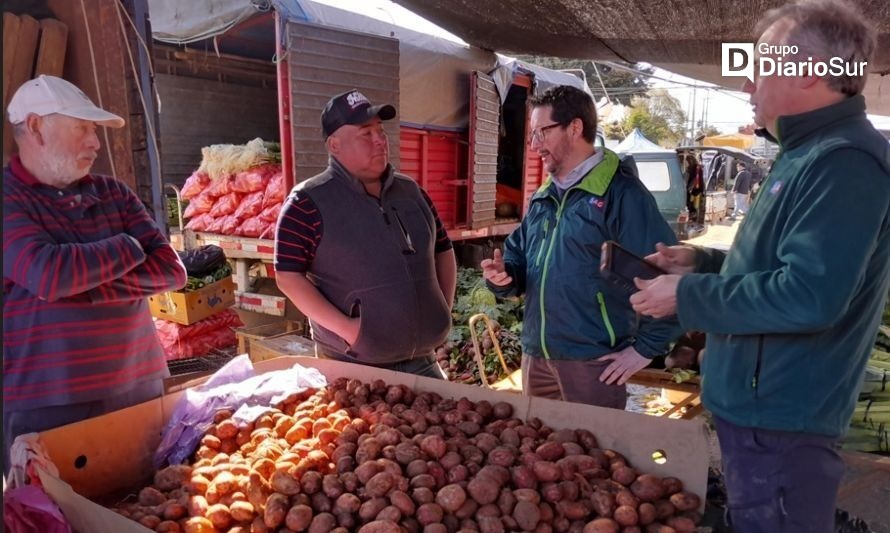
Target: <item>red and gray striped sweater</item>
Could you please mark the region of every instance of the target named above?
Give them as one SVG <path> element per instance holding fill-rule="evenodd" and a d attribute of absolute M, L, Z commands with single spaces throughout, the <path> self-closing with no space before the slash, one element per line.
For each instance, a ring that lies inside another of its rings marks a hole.
<path fill-rule="evenodd" d="M 89 175 L 63 190 L 38 182 L 15 156 L 4 170 L 3 256 L 4 278 L 3 331 L 3 378 L 4 412 L 98 400 L 125 392 L 141 381 L 167 376 L 166 364 L 147 305 L 147 296 L 183 287 L 187 276 L 181 261 L 136 195 L 124 184 L 113 178 Z"/>

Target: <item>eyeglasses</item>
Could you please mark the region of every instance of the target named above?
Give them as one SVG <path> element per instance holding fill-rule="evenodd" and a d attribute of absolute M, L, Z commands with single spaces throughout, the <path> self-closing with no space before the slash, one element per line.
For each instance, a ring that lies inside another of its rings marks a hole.
<path fill-rule="evenodd" d="M 527 143 L 530 144 L 533 142 L 543 143 L 546 137 L 545 132 L 549 130 L 558 126 L 563 126 L 559 123 L 553 123 L 548 125 L 532 130 L 528 136 Z"/>

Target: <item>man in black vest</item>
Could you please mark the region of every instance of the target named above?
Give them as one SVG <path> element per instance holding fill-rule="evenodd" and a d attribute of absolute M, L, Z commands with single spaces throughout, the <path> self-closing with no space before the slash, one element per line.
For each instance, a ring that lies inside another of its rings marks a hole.
<path fill-rule="evenodd" d="M 456 284 L 455 252 L 429 197 L 412 178 L 396 173 L 389 163 L 388 141 L 382 122 L 397 116 L 393 105 L 373 105 L 356 89 L 332 97 L 322 113 L 321 123 L 329 158 L 327 170 L 297 185 L 291 192 L 280 215 L 276 232 L 275 268 L 278 286 L 309 319 L 318 356 L 443 379 L 443 374 L 433 355 L 433 350 L 444 342 L 452 324 L 450 312 Z"/>

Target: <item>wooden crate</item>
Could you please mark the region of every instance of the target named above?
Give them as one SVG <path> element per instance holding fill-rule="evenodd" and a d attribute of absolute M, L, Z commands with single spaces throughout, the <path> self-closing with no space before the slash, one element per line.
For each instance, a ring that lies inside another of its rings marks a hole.
<path fill-rule="evenodd" d="M 315 345 L 312 340 L 296 334 L 287 334 L 263 339 L 252 341 L 249 355 L 250 359 L 255 362 L 286 356 L 302 356 L 315 357 Z"/>
<path fill-rule="evenodd" d="M 238 354 L 250 353 L 251 342 L 266 339 L 289 334 L 299 334 L 303 333 L 303 323 L 288 320 L 284 320 L 255 326 L 235 328 L 235 332 L 238 340 Z"/>

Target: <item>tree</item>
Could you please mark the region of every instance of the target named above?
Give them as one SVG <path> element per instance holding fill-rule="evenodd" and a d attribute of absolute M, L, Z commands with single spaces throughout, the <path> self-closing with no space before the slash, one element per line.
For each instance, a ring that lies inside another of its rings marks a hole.
<path fill-rule="evenodd" d="M 670 95 L 663 89 L 655 89 L 649 91 L 646 97 L 637 96 L 632 100 L 630 109 L 624 119 L 622 125 L 625 135 L 636 127 L 648 138 L 654 142 L 666 147 L 677 147 L 684 137 L 686 117 L 679 101 Z"/>
<path fill-rule="evenodd" d="M 624 105 L 630 105 L 633 97 L 646 94 L 649 84 L 645 76 L 597 63 L 599 74 L 612 100 L 617 100 Z M 516 57 L 520 60 L 554 70 L 565 70 L 574 69 L 583 71 L 588 85 L 596 100 L 605 96 L 592 61 L 541 56 L 524 55 Z M 653 72 L 652 67 L 626 65 L 645 73 Z"/>
<path fill-rule="evenodd" d="M 697 132 L 694 138 L 697 139 L 701 137 L 706 137 L 720 135 L 721 133 L 717 128 L 712 125 L 703 125 L 702 121 L 698 121 L 697 128 Z"/>

